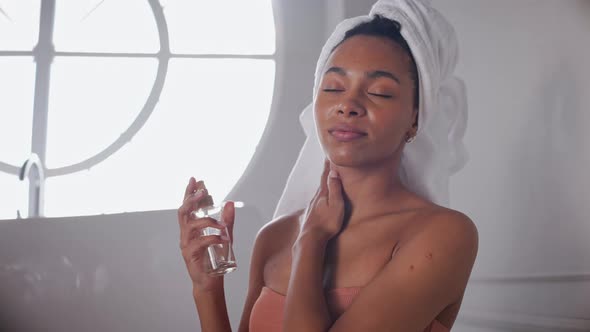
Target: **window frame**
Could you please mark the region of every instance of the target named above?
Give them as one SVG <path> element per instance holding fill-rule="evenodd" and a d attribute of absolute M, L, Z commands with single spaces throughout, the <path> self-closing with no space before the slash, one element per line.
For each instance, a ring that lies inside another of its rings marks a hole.
<path fill-rule="evenodd" d="M 0 161 L 0 172 L 16 175 L 22 180 L 29 179 L 28 218 L 44 217 L 44 182 L 49 177 L 66 175 L 88 169 L 108 158 L 132 140 L 135 135 L 147 121 L 158 103 L 167 76 L 169 60 L 176 58 L 211 59 L 219 58 L 228 59 L 260 59 L 277 61 L 278 55 L 275 47 L 274 54 L 190 54 L 172 53 L 170 49 L 169 37 L 167 20 L 159 0 L 146 0 L 153 13 L 158 33 L 160 47 L 158 52 L 152 53 L 128 53 L 56 51 L 53 45 L 53 38 L 56 0 L 40 0 L 40 16 L 38 41 L 35 47 L 30 51 L 0 51 L 0 56 L 32 56 L 36 64 L 35 75 L 31 153 L 29 157 L 20 167 Z M 71 165 L 49 169 L 45 167 L 50 80 L 51 67 L 54 57 L 95 57 L 156 58 L 158 66 L 152 88 L 141 110 L 135 119 L 123 133 L 111 144 L 91 157 Z M 275 30 L 278 34 L 277 23 L 275 17 Z M 275 71 L 275 89 L 277 84 L 277 75 Z M 22 218 L 19 212 L 18 219 Z M 270 5 L 274 7 L 273 0 Z M 271 115 L 273 108 L 271 103 Z"/>

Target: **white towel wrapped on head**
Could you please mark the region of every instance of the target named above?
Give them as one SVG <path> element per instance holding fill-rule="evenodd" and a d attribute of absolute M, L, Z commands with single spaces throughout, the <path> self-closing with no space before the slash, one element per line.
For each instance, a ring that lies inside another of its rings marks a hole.
<path fill-rule="evenodd" d="M 465 86 L 461 80 L 453 75 L 458 57 L 458 46 L 454 29 L 443 16 L 430 5 L 430 1 L 422 0 L 381 0 L 374 4 L 369 14 L 344 20 L 336 28 L 323 47 L 316 68 L 313 94 L 315 98 L 326 63 L 334 47 L 343 40 L 346 32 L 361 23 L 369 21 L 377 15 L 396 21 L 401 24 L 401 33 L 411 50 L 417 66 L 419 78 L 419 102 L 418 133 L 412 143 L 407 143 L 402 154 L 399 171 L 400 179 L 407 189 L 441 206 L 449 206 L 449 177 L 464 167 L 470 157 L 463 143 L 467 122 L 467 106 Z M 306 207 L 318 188 L 325 155 L 320 145 L 315 126 L 312 103 L 303 110 L 300 116 L 300 121 L 307 137 L 288 179 L 283 193 L 275 211 L 274 217 L 290 213 Z"/>

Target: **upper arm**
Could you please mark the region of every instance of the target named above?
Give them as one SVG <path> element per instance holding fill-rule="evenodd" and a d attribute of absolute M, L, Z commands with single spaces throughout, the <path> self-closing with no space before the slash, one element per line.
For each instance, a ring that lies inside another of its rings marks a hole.
<path fill-rule="evenodd" d="M 477 254 L 478 242 L 477 230 L 470 218 L 455 211 L 435 218 L 421 232 L 402 244 L 395 256 L 361 292 L 350 307 L 333 325 L 331 331 L 421 331 L 448 305 L 459 300 L 463 294 Z"/>
<path fill-rule="evenodd" d="M 256 237 L 252 253 L 250 265 L 248 288 L 247 294 L 240 322 L 239 329 L 240 332 L 247 332 L 249 329 L 249 322 L 252 309 L 261 292 L 262 288 L 265 284 L 264 277 L 264 268 L 268 259 L 272 253 L 278 250 L 277 244 L 285 243 L 284 239 L 289 237 L 293 229 L 294 221 L 302 211 L 298 211 L 293 214 L 280 217 L 268 223 L 260 229 Z"/>
<path fill-rule="evenodd" d="M 263 271 L 265 259 L 265 244 L 264 242 L 265 234 L 269 229 L 265 226 L 257 234 L 252 253 L 250 264 L 248 287 L 247 294 L 240 322 L 239 329 L 240 332 L 245 332 L 249 331 L 249 324 L 250 316 L 253 306 L 259 295 L 264 284 Z"/>

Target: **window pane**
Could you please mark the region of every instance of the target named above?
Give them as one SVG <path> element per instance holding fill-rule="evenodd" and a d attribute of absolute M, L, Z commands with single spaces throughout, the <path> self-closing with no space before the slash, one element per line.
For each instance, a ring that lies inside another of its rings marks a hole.
<path fill-rule="evenodd" d="M 0 57 L 0 91 L 1 95 L 0 100 L 0 161 L 16 166 L 22 165 L 29 156 L 31 149 L 33 105 L 34 86 L 35 76 L 35 64 L 32 57 Z"/>
<path fill-rule="evenodd" d="M 37 43 L 39 31 L 40 11 L 40 0 L 0 0 L 0 50 L 32 50 Z"/>
<path fill-rule="evenodd" d="M 17 219 L 17 210 L 20 210 L 20 214 L 24 218 L 28 217 L 28 192 L 29 182 L 28 180 L 20 181 L 16 175 L 8 174 L 0 172 L 0 195 L 1 199 L 0 208 L 0 219 Z"/>
<path fill-rule="evenodd" d="M 169 29 L 171 50 L 175 53 L 210 53 L 233 54 L 273 54 L 275 50 L 275 28 L 271 0 L 256 0 L 246 1 L 242 0 L 208 1 L 161 0 Z"/>
<path fill-rule="evenodd" d="M 160 49 L 156 23 L 148 1 L 142 0 L 109 1 L 97 0 L 75 0 L 65 1 L 56 1 L 56 9 L 54 39 L 56 50 L 61 51 L 114 52 L 156 52 Z"/>
<path fill-rule="evenodd" d="M 183 192 L 190 176 L 203 179 L 217 202 L 223 200 L 243 173 L 253 154 L 264 130 L 269 114 L 274 84 L 275 64 L 272 60 L 178 59 L 171 61 L 165 87 L 159 103 L 151 118 L 131 142 L 112 156 L 89 171 L 79 172 L 72 175 L 49 178 L 47 182 L 46 216 L 95 214 L 145 210 L 176 209 L 181 204 Z M 248 203 L 246 196 L 241 199 Z"/>
<path fill-rule="evenodd" d="M 87 58 L 57 57 L 52 66 L 48 121 L 47 158 L 46 163 L 49 169 L 73 164 L 93 156 L 115 141 L 130 125 L 141 110 L 150 92 L 155 79 L 157 64 L 156 59 L 142 58 L 137 59 L 123 58 Z"/>

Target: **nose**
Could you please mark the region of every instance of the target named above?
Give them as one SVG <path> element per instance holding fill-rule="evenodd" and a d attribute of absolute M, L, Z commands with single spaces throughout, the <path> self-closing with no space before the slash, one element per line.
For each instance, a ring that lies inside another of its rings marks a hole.
<path fill-rule="evenodd" d="M 351 117 L 355 117 L 364 116 L 366 113 L 366 111 L 362 104 L 358 102 L 357 98 L 345 98 L 339 106 L 338 104 L 337 112 L 339 116 Z"/>

